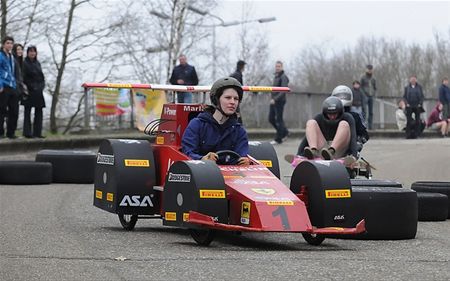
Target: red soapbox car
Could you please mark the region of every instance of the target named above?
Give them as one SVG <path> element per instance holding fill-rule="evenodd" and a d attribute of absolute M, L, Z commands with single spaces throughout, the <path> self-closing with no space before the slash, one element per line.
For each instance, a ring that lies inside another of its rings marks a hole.
<path fill-rule="evenodd" d="M 218 153 L 223 162 L 192 160 L 181 152 L 181 138 L 190 120 L 203 111 L 204 104 L 183 104 L 167 103 L 163 107 L 160 119 L 152 121 L 147 127 L 146 132 L 154 137 L 154 141 L 129 139 L 105 139 L 99 147 L 96 164 L 94 190 L 94 206 L 118 215 L 124 229 L 133 230 L 138 219 L 161 218 L 164 225 L 187 228 L 196 242 L 202 245 L 209 245 L 218 230 L 240 232 L 300 232 L 309 244 L 316 245 L 321 244 L 326 235 L 349 235 L 365 232 L 365 223 L 363 219 L 353 228 L 342 227 L 352 215 L 352 191 L 350 179 L 345 166 L 337 161 L 303 161 L 294 169 L 289 188 L 281 181 L 277 154 L 269 142 L 249 142 L 251 164 L 247 166 L 229 165 L 228 160 L 237 157 L 233 151 L 222 151 Z M 116 87 L 144 88 L 196 92 L 207 92 L 210 87 L 184 86 L 164 86 L 145 84 L 121 84 Z M 244 86 L 244 91 L 290 91 L 285 87 L 252 87 Z M 85 87 L 114 87 L 114 84 L 84 84 Z"/>

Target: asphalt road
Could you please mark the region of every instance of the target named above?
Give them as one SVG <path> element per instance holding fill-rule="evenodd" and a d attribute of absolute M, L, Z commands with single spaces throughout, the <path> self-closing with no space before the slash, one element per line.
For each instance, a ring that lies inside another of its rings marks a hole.
<path fill-rule="evenodd" d="M 443 222 L 419 222 L 416 239 L 396 241 L 367 241 L 328 239 L 319 247 L 308 245 L 299 234 L 256 233 L 245 233 L 240 236 L 222 233 L 208 248 L 197 246 L 185 230 L 175 228 L 163 227 L 160 220 L 139 220 L 134 232 L 123 231 L 116 215 L 93 207 L 93 185 L 53 184 L 50 185 L 24 186 L 0 185 L 0 280 L 238 280 L 308 280 L 450 280 L 450 220 Z M 374 173 L 375 178 L 394 179 L 401 182 L 407 187 L 416 180 L 430 180 L 449 181 L 450 139 L 394 140 L 371 140 L 364 149 L 364 155 L 377 169 Z M 283 159 L 284 154 L 296 152 L 298 140 L 289 140 L 284 145 L 276 147 L 280 160 L 283 181 L 287 183 L 292 169 Z M 34 159 L 34 153 L 10 155 L 2 152 L 0 159 Z"/>

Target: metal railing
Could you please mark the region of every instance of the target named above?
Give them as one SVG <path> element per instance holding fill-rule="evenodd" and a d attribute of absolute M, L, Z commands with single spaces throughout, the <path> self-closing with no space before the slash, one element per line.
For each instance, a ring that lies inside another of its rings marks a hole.
<path fill-rule="evenodd" d="M 323 100 L 331 94 L 325 93 L 292 92 L 287 94 L 287 101 L 284 112 L 284 119 L 288 128 L 297 129 L 304 129 L 307 121 L 312 118 L 318 113 L 321 112 Z M 132 107 L 130 112 L 117 116 L 97 116 L 95 110 L 95 103 L 93 95 L 89 92 L 91 88 L 85 88 L 85 97 L 84 124 L 85 130 L 97 130 L 134 129 L 134 108 Z M 273 128 L 268 121 L 270 97 L 270 92 L 244 92 L 244 98 L 240 106 L 242 116 L 244 124 L 247 128 Z M 386 97 L 380 96 L 375 99 L 374 105 L 373 129 L 391 129 L 396 128 L 395 112 L 397 108 L 397 102 L 401 97 Z M 436 99 L 425 99 L 424 106 L 427 115 L 431 112 L 437 101 Z M 198 95 L 194 101 L 205 102 L 205 89 L 193 93 Z M 167 90 L 166 97 L 168 101 L 175 101 L 175 92 Z M 133 91 L 130 91 L 130 99 L 132 105 L 133 103 Z M 206 95 L 206 103 L 209 104 L 209 95 Z"/>

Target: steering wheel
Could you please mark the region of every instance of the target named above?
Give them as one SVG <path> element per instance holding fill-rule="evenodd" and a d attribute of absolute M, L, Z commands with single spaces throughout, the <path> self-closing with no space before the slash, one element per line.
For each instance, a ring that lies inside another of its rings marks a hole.
<path fill-rule="evenodd" d="M 236 165 L 241 157 L 239 154 L 231 150 L 220 150 L 222 151 L 217 151 L 216 154 L 218 155 L 218 159 L 216 162 L 217 164 L 222 165 Z"/>

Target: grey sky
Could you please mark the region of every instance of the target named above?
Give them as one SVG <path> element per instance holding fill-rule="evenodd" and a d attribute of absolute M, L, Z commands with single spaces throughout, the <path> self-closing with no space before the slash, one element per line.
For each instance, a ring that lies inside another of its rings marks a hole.
<path fill-rule="evenodd" d="M 415 1 L 321 1 L 229 1 L 220 1 L 217 15 L 226 21 L 240 20 L 243 2 L 251 3 L 253 18 L 276 17 L 277 21 L 264 24 L 269 36 L 273 59 L 289 60 L 303 47 L 310 44 L 317 44 L 330 41 L 338 48 L 353 46 L 359 37 L 366 36 L 385 37 L 389 39 L 401 39 L 410 43 L 415 42 L 422 44 L 433 42 L 433 32 L 439 32 L 448 38 L 450 30 L 450 1 Z M 223 32 L 237 32 L 237 27 L 220 28 Z M 259 23 L 250 23 L 255 26 Z"/>

